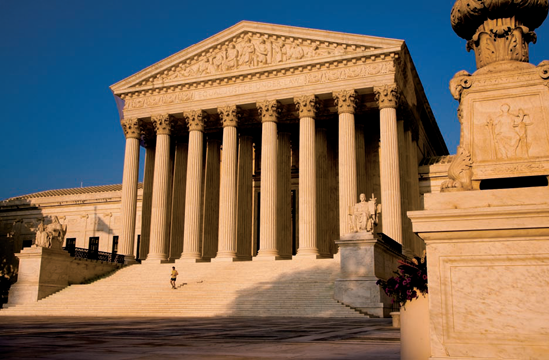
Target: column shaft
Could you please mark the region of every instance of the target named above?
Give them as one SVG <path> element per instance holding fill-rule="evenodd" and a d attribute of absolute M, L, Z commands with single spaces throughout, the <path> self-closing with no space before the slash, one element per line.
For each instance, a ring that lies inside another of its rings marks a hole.
<path fill-rule="evenodd" d="M 140 254 L 139 258 L 142 260 L 146 259 L 149 252 L 151 220 L 152 201 L 155 155 L 155 147 L 147 147 L 145 157 L 144 178 L 143 185 L 142 208 L 141 233 L 140 244 Z"/>
<path fill-rule="evenodd" d="M 261 189 L 260 212 L 260 248 L 258 253 L 258 257 L 278 257 L 277 236 L 277 160 L 277 126 L 276 122 L 269 121 L 262 124 L 262 139 L 261 162 Z"/>
<path fill-rule="evenodd" d="M 402 244 L 402 219 L 400 197 L 401 197 L 399 167 L 398 133 L 397 124 L 396 109 L 388 107 L 380 109 L 380 125 L 381 159 L 380 163 L 381 171 L 381 197 L 383 225 L 383 232 L 396 241 Z"/>
<path fill-rule="evenodd" d="M 357 193 L 356 153 L 356 142 L 354 114 L 348 113 L 339 113 L 339 120 L 339 192 L 340 226 L 340 236 L 349 232 L 348 223 L 348 215 L 349 207 L 354 205 L 358 200 Z"/>
<path fill-rule="evenodd" d="M 315 141 L 316 151 L 316 186 L 317 230 L 317 245 L 319 253 L 323 257 L 331 257 L 331 246 L 330 241 L 332 240 L 330 234 L 329 211 L 328 209 L 334 205 L 328 201 L 330 194 L 328 175 L 328 156 L 327 131 L 323 128 L 317 128 Z"/>
<path fill-rule="evenodd" d="M 189 136 L 187 172 L 185 206 L 184 240 L 183 247 L 182 259 L 199 259 L 202 257 L 201 248 L 201 229 L 202 207 L 203 145 L 203 135 L 202 131 L 190 131 Z"/>
<path fill-rule="evenodd" d="M 223 148 L 221 168 L 221 174 L 219 214 L 219 231 L 218 235 L 219 243 L 217 258 L 236 258 L 237 248 L 237 131 L 236 127 L 230 126 L 223 127 Z"/>
<path fill-rule="evenodd" d="M 237 197 L 237 256 L 239 260 L 251 260 L 252 254 L 252 228 L 253 210 L 252 195 L 253 189 L 252 180 L 253 158 L 253 140 L 251 136 L 241 135 L 239 139 L 238 162 Z"/>
<path fill-rule="evenodd" d="M 289 259 L 292 255 L 291 217 L 291 154 L 290 133 L 286 132 L 279 132 L 278 137 L 278 197 L 278 201 L 277 205 L 278 211 L 278 250 L 280 256 Z"/>
<path fill-rule="evenodd" d="M 139 166 L 139 139 L 135 138 L 127 138 L 126 141 L 124 167 L 121 200 L 121 208 L 122 220 L 121 237 L 118 249 L 118 253 L 125 255 L 126 262 L 132 262 L 134 259 L 134 245 L 137 202 L 137 193 Z"/>
<path fill-rule="evenodd" d="M 167 240 L 168 212 L 169 196 L 170 192 L 169 189 L 171 173 L 170 164 L 170 135 L 164 134 L 158 134 L 156 142 L 155 165 L 152 205 L 151 224 L 150 247 L 147 261 L 161 262 L 167 260 L 166 246 Z"/>
<path fill-rule="evenodd" d="M 185 201 L 186 181 L 187 171 L 188 143 L 178 142 L 176 146 L 175 152 L 173 178 L 173 190 L 171 232 L 169 259 L 174 260 L 179 259 L 183 250 L 184 225 L 185 219 Z"/>
<path fill-rule="evenodd" d="M 300 120 L 300 152 L 299 203 L 299 246 L 297 256 L 310 255 L 319 255 L 317 244 L 317 203 L 316 199 L 317 195 L 316 182 L 316 152 L 315 139 L 316 135 L 315 126 L 315 120 L 311 117 L 302 117 Z"/>
<path fill-rule="evenodd" d="M 216 256 L 218 249 L 219 213 L 220 187 L 220 140 L 208 135 L 206 147 L 206 155 L 204 175 L 204 183 L 202 193 L 203 204 L 202 207 L 203 211 L 202 228 L 202 256 L 205 260 L 213 258 Z"/>

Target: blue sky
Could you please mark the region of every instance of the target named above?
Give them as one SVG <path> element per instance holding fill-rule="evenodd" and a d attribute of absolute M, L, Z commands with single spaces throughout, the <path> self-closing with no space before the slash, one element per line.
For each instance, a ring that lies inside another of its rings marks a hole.
<path fill-rule="evenodd" d="M 1 126 L 0 199 L 51 189 L 121 183 L 125 140 L 120 126 L 116 105 L 109 86 L 162 59 L 244 20 L 264 22 L 401 39 L 407 43 L 431 105 L 449 149 L 453 154 L 459 141 L 459 124 L 456 117 L 457 104 L 448 91 L 448 82 L 458 70 L 475 71 L 474 55 L 465 51 L 465 40 L 459 38 L 451 29 L 449 16 L 453 1 L 382 1 L 337 2 L 320 0 L 315 3 L 302 1 L 230 1 L 56 0 L 1 0 L 0 5 L 0 65 L 4 72 L 0 86 Z M 530 46 L 531 63 L 536 64 L 549 57 L 549 26 L 546 22 L 538 31 L 538 44 Z"/>

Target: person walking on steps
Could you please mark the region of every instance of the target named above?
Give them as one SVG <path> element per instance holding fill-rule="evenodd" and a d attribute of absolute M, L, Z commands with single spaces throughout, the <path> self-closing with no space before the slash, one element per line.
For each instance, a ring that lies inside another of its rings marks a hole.
<path fill-rule="evenodd" d="M 172 267 L 171 276 L 171 280 L 170 282 L 172 286 L 172 289 L 176 289 L 176 280 L 178 273 L 174 266 Z"/>

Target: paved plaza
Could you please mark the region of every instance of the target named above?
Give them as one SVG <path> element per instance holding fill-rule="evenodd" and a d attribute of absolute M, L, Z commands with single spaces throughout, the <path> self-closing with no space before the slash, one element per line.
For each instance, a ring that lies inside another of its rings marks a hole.
<path fill-rule="evenodd" d="M 293 318 L 108 318 L 54 317 L 0 317 L 0 358 L 7 359 L 227 359 L 400 359 L 399 330 L 391 327 L 390 319 Z"/>

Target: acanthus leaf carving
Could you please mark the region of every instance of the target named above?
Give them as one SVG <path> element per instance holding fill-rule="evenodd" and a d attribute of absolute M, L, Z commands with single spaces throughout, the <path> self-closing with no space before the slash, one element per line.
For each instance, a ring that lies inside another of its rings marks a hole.
<path fill-rule="evenodd" d="M 189 131 L 199 131 L 204 132 L 205 122 L 209 116 L 205 111 L 201 110 L 193 110 L 183 113 L 188 126 Z"/>
<path fill-rule="evenodd" d="M 121 120 L 121 123 L 125 136 L 127 139 L 132 138 L 136 139 L 140 139 L 141 135 L 141 120 L 137 118 L 129 118 Z"/>
<path fill-rule="evenodd" d="M 276 100 L 265 100 L 257 103 L 258 112 L 262 122 L 277 122 L 279 117 L 282 112 L 282 104 Z"/>
<path fill-rule="evenodd" d="M 320 100 L 314 95 L 303 95 L 293 99 L 299 114 L 299 118 L 309 117 L 314 118 L 320 107 Z"/>
<path fill-rule="evenodd" d="M 332 93 L 334 100 L 335 104 L 337 107 L 339 114 L 347 113 L 354 114 L 356 110 L 358 102 L 358 93 L 353 89 L 351 90 L 346 90 L 336 91 Z"/>
<path fill-rule="evenodd" d="M 375 101 L 377 102 L 380 109 L 389 108 L 398 108 L 398 103 L 400 99 L 400 93 L 397 84 L 386 84 L 378 87 L 374 87 Z"/>
<path fill-rule="evenodd" d="M 457 149 L 457 153 L 449 167 L 448 172 L 449 180 L 444 181 L 441 186 L 441 192 L 463 191 L 472 190 L 472 178 L 473 174 L 472 169 L 472 164 L 473 166 L 471 155 L 461 144 Z"/>
<path fill-rule="evenodd" d="M 172 132 L 175 125 L 175 118 L 171 115 L 165 114 L 152 115 L 152 122 L 157 135 L 170 135 Z"/>
<path fill-rule="evenodd" d="M 218 113 L 222 121 L 223 127 L 237 127 L 240 121 L 242 114 L 240 108 L 235 105 L 230 105 L 218 108 Z"/>

